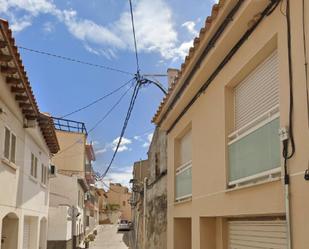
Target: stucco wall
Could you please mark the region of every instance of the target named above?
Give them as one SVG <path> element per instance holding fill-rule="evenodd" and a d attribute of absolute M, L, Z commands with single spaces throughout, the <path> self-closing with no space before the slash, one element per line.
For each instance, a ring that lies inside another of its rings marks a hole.
<path fill-rule="evenodd" d="M 77 206 L 78 202 L 78 190 L 81 189 L 79 186 L 77 179 L 79 179 L 75 176 L 72 176 L 72 177 L 60 174 L 57 174 L 57 177 L 53 178 L 50 179 L 50 206 L 57 206 L 63 204 L 73 205 Z"/>
<path fill-rule="evenodd" d="M 265 183 L 243 188 L 231 190 L 227 189 L 227 156 L 226 143 L 229 130 L 230 114 L 231 110 L 227 100 L 227 93 L 231 87 L 239 82 L 254 68 L 273 51 L 277 48 L 279 57 L 280 105 L 280 126 L 288 126 L 289 85 L 288 80 L 288 62 L 285 18 L 277 7 L 271 16 L 266 17 L 214 80 L 180 120 L 168 135 L 168 248 L 179 248 L 175 243 L 175 236 L 177 236 L 175 218 L 186 217 L 192 218 L 192 248 L 197 249 L 201 248 L 200 217 L 225 217 L 285 215 L 283 181 L 279 179 Z M 309 218 L 306 211 L 309 207 L 309 203 L 305 195 L 309 189 L 308 182 L 304 181 L 303 174 L 308 165 L 309 132 L 308 127 L 308 107 L 306 99 L 306 90 L 304 70 L 303 42 L 301 27 L 301 0 L 291 1 L 292 7 L 292 57 L 294 74 L 294 116 L 293 121 L 296 146 L 296 154 L 289 162 L 289 168 L 291 176 L 291 199 L 293 248 L 304 249 L 308 247 L 309 239 L 305 231 L 309 231 L 309 222 L 303 222 Z M 164 128 L 170 127 L 175 119 L 201 85 L 211 74 L 222 59 L 248 27 L 248 23 L 254 15 L 263 9 L 270 1 L 245 1 L 230 25 L 209 54 L 204 60 L 196 74 L 192 79 L 189 87 L 162 126 Z M 175 204 L 175 195 L 175 141 L 187 127 L 192 127 L 192 200 L 183 203 Z M 225 8 L 219 12 L 223 13 L 237 1 L 226 1 Z M 307 5 L 306 14 L 308 19 L 309 6 Z M 223 243 L 215 248 L 225 248 Z M 213 32 L 215 25 L 207 32 Z"/>
<path fill-rule="evenodd" d="M 62 131 L 57 130 L 56 133 L 58 141 L 60 146 L 60 151 L 52 159 L 52 163 L 60 170 L 68 170 L 80 172 L 85 172 L 85 161 L 86 163 L 85 153 L 86 135 L 82 133 L 78 133 Z"/>
<path fill-rule="evenodd" d="M 127 188 L 123 186 L 120 186 L 116 184 L 110 184 L 110 189 L 112 189 L 107 192 L 108 200 L 108 204 L 115 204 L 119 206 L 119 210 L 121 213 L 120 218 L 124 219 L 131 220 L 131 205 L 130 207 L 129 201 L 131 197 L 131 193 L 129 193 Z"/>
<path fill-rule="evenodd" d="M 50 207 L 49 210 L 48 235 L 47 239 L 50 241 L 66 241 L 71 240 L 72 226 L 72 221 L 68 220 L 69 216 L 68 215 L 69 206 L 61 206 L 57 207 Z"/>

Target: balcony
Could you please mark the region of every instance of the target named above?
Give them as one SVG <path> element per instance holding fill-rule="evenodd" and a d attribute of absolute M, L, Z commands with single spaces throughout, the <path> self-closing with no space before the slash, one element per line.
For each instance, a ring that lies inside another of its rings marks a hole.
<path fill-rule="evenodd" d="M 175 194 L 176 200 L 177 201 L 181 201 L 191 197 L 192 195 L 192 161 L 189 161 L 176 169 L 176 179 L 175 190 L 176 196 Z"/>
<path fill-rule="evenodd" d="M 279 117 L 279 112 L 278 107 L 276 107 L 251 122 L 245 126 L 229 135 L 228 151 L 229 153 L 229 186 L 234 186 L 262 178 L 266 178 L 281 173 L 280 164 L 280 141 L 278 131 L 280 126 Z"/>

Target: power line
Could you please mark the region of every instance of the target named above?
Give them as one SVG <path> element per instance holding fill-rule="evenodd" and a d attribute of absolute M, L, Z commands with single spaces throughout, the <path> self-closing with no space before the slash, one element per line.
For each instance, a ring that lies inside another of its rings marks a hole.
<path fill-rule="evenodd" d="M 137 48 L 136 35 L 135 33 L 134 18 L 132 4 L 131 0 L 129 0 L 130 8 L 131 20 L 133 35 L 134 40 L 135 54 L 136 58 L 137 72 L 139 75 L 139 69 L 140 71 L 139 64 L 138 53 Z"/>
<path fill-rule="evenodd" d="M 131 79 L 119 87 L 115 89 L 109 93 L 99 98 L 84 106 L 73 111 L 69 113 L 64 115 L 61 117 L 59 118 L 64 118 L 70 116 L 87 108 L 88 108 L 93 105 L 99 102 L 108 97 L 117 92 L 124 87 L 130 83 L 131 83 L 133 79 Z"/>
<path fill-rule="evenodd" d="M 118 100 L 110 109 L 107 113 L 105 113 L 103 117 L 99 120 L 97 122 L 89 131 L 88 134 L 90 133 L 98 127 L 109 115 L 116 107 L 121 101 L 124 97 L 131 89 L 133 86 L 133 85 L 123 93 Z"/>
<path fill-rule="evenodd" d="M 123 93 L 117 101 L 104 115 L 88 132 L 88 134 L 98 127 L 98 125 L 102 123 L 112 112 L 121 101 L 124 97 L 129 91 L 133 86 L 133 85 Z M 78 143 L 82 141 L 81 139 L 77 139 L 76 141 L 68 146 L 62 150 L 61 150 L 54 156 L 57 156 L 61 154 L 71 148 Z M 132 81 L 131 79 L 130 81 Z"/>
<path fill-rule="evenodd" d="M 121 143 L 123 137 L 127 127 L 133 108 L 135 104 L 136 99 L 140 88 L 140 84 L 139 81 L 137 81 L 132 95 L 130 103 L 125 120 L 119 138 L 118 142 L 112 157 L 108 166 L 103 174 L 101 178 L 102 179 L 105 177 L 109 170 L 116 156 Z"/>
<path fill-rule="evenodd" d="M 85 61 L 83 61 L 79 59 L 72 58 L 60 55 L 49 53 L 51 52 L 47 52 L 30 48 L 28 48 L 21 46 L 17 46 L 17 48 L 31 52 L 44 55 L 49 56 L 60 59 L 68 61 L 77 63 L 94 67 L 116 72 L 129 75 L 135 75 L 131 73 L 130 72 L 115 68 L 103 65 L 93 63 Z"/>

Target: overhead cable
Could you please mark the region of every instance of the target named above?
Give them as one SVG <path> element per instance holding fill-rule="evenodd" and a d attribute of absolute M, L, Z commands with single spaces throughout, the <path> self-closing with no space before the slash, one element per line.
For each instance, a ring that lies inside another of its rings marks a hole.
<path fill-rule="evenodd" d="M 139 69 L 140 71 L 139 64 L 138 53 L 137 46 L 136 35 L 135 31 L 134 18 L 132 5 L 132 1 L 130 0 L 129 0 L 130 8 L 131 19 L 132 29 L 134 41 L 135 53 L 136 60 L 137 70 L 137 74 L 139 74 Z"/>
<path fill-rule="evenodd" d="M 137 81 L 133 92 L 128 110 L 124 122 L 115 150 L 111 159 L 105 171 L 102 175 L 101 180 L 104 178 L 110 169 L 116 156 L 124 135 L 132 112 L 140 87 L 139 81 Z"/>
<path fill-rule="evenodd" d="M 131 83 L 133 79 L 131 79 L 119 87 L 99 98 L 86 105 L 71 112 L 62 116 L 61 118 L 64 118 L 70 116 L 83 110 L 88 108 L 97 103 L 108 97 L 117 92 L 126 86 L 130 83 Z"/>
<path fill-rule="evenodd" d="M 72 58 L 65 56 L 54 54 L 52 54 L 52 53 L 34 49 L 25 47 L 23 46 L 17 46 L 17 48 L 27 51 L 35 53 L 53 57 L 56 58 L 68 61 L 73 62 L 90 66 L 116 72 L 129 75 L 134 75 L 134 74 L 127 71 L 99 64 L 91 63 L 92 62 L 83 61 L 79 59 Z"/>
<path fill-rule="evenodd" d="M 108 117 L 125 96 L 129 91 L 131 88 L 132 90 L 133 84 L 130 88 L 125 91 L 115 103 L 104 115 L 88 132 L 88 134 L 92 132 Z M 82 140 L 81 139 L 77 139 L 77 140 L 63 149 L 58 152 L 55 156 L 57 156 L 68 150 L 78 143 L 82 142 Z"/>
<path fill-rule="evenodd" d="M 123 93 L 115 104 L 110 108 L 108 112 L 106 112 L 102 118 L 96 122 L 96 124 L 89 130 L 88 134 L 90 133 L 98 127 L 110 114 L 116 107 L 121 101 L 130 90 L 132 89 L 133 85 Z"/>

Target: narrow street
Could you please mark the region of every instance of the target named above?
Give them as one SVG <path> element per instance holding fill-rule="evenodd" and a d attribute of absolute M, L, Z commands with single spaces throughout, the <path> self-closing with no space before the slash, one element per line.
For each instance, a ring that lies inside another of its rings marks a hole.
<path fill-rule="evenodd" d="M 91 242 L 89 248 L 92 249 L 129 249 L 128 242 L 129 244 L 129 232 L 117 232 L 117 225 L 103 225 L 98 228 L 98 234 L 96 237 L 95 241 Z"/>

